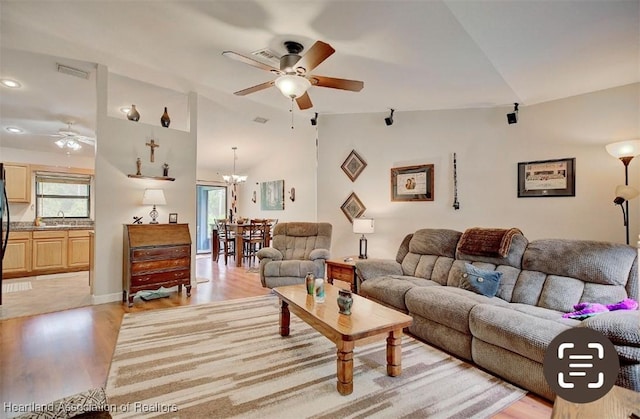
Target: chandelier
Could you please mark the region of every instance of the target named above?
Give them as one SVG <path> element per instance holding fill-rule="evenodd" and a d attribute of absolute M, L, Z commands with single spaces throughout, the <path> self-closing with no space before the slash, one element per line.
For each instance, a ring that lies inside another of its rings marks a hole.
<path fill-rule="evenodd" d="M 233 173 L 230 175 L 223 175 L 223 178 L 225 182 L 229 185 L 233 185 L 245 182 L 247 180 L 247 176 L 245 175 L 236 175 L 236 159 L 237 161 L 236 153 L 237 147 L 232 147 L 232 148 L 234 156 L 233 163 Z"/>

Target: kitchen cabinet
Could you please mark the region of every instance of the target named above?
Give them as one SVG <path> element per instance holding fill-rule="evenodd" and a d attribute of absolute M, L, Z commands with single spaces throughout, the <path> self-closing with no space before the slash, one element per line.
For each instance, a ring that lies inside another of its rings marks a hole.
<path fill-rule="evenodd" d="M 131 224 L 124 225 L 123 242 L 123 302 L 127 302 L 130 308 L 133 304 L 133 297 L 137 292 L 145 290 L 156 290 L 162 287 L 169 288 L 178 285 L 178 292 L 182 292 L 182 285 L 186 286 L 187 296 L 190 296 L 191 288 L 190 278 L 191 270 L 191 239 L 188 224 Z"/>
<path fill-rule="evenodd" d="M 67 267 L 72 268 L 81 267 L 88 268 L 89 266 L 90 252 L 90 241 L 89 234 L 90 230 L 68 230 L 67 261 Z"/>
<path fill-rule="evenodd" d="M 31 170 L 29 164 L 11 163 L 4 163 L 6 183 L 7 198 L 9 202 L 22 203 L 30 203 L 31 199 Z"/>
<path fill-rule="evenodd" d="M 10 232 L 7 244 L 5 256 L 3 260 L 3 276 L 8 277 L 16 277 L 28 275 L 31 269 L 31 232 Z"/>
<path fill-rule="evenodd" d="M 59 230 L 55 231 L 32 231 L 32 271 L 38 273 L 45 273 L 38 271 L 65 270 L 67 263 L 67 244 L 68 232 L 65 230 Z"/>

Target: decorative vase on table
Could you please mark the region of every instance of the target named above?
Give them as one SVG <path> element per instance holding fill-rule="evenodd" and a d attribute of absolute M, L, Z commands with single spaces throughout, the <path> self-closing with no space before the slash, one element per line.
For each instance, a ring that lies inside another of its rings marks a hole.
<path fill-rule="evenodd" d="M 168 128 L 170 124 L 171 121 L 167 110 L 167 107 L 164 107 L 164 112 L 161 117 L 161 125 L 166 128 Z"/>
<path fill-rule="evenodd" d="M 325 299 L 325 294 L 324 279 L 322 278 L 316 278 L 315 280 L 314 301 L 317 303 L 324 303 Z"/>
<path fill-rule="evenodd" d="M 140 117 L 140 113 L 137 110 L 135 105 L 131 105 L 131 108 L 127 114 L 127 118 L 130 120 L 135 121 L 139 121 Z"/>
<path fill-rule="evenodd" d="M 351 313 L 351 307 L 353 303 L 353 298 L 350 290 L 340 289 L 338 293 L 337 303 L 339 308 L 339 314 L 350 315 Z"/>
<path fill-rule="evenodd" d="M 315 278 L 312 272 L 308 272 L 305 278 L 305 282 L 308 296 L 309 295 L 314 295 L 315 285 Z"/>

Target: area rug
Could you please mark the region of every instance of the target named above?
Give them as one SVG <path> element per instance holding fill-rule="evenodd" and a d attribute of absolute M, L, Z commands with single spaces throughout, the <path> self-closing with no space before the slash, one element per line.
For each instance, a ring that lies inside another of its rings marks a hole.
<path fill-rule="evenodd" d="M 284 418 L 418 417 L 441 418 L 485 418 L 503 409 L 527 393 L 518 388 L 406 335 L 402 343 L 402 375 L 390 378 L 386 373 L 386 345 L 384 340 L 357 347 L 354 352 L 354 392 L 343 397 L 336 391 L 336 349 L 334 344 L 293 315 L 291 319 L 291 336 L 283 338 L 279 335 L 278 316 L 279 306 L 277 297 L 271 295 L 201 305 L 125 314 L 118 338 L 106 386 L 109 406 L 125 406 L 125 410 L 115 409 L 110 412 L 114 417 L 135 417 Z"/>

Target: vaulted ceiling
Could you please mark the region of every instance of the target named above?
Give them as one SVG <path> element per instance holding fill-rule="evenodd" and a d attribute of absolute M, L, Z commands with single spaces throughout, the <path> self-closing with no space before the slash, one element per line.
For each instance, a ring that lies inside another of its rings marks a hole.
<path fill-rule="evenodd" d="M 264 48 L 277 55 L 285 54 L 284 40 L 300 41 L 307 51 L 317 39 L 331 44 L 336 52 L 316 68 L 316 74 L 364 81 L 364 89 L 359 93 L 316 87 L 309 90 L 314 107 L 306 111 L 293 111 L 303 124 L 316 112 L 322 114 L 401 111 L 482 107 L 504 107 L 518 101 L 522 108 L 528 105 L 640 81 L 640 0 L 627 1 L 417 1 L 125 1 L 31 1 L 0 2 L 0 76 L 21 79 L 27 90 L 1 88 L 0 146 L 45 148 L 42 138 L 61 129 L 70 118 L 79 133 L 91 136 L 95 129 L 95 94 L 79 79 L 61 75 L 45 63 L 47 59 L 91 70 L 93 63 L 105 64 L 124 86 L 130 78 L 180 92 L 196 91 L 205 101 L 200 113 L 223 111 L 238 115 L 234 123 L 258 116 L 287 119 L 291 103 L 274 88 L 238 98 L 233 92 L 274 79 L 274 75 L 220 55 L 226 49 L 248 56 Z M 217 149 L 266 146 L 249 142 L 259 134 L 278 136 L 272 120 L 241 140 L 232 125 L 204 123 L 198 127 L 201 141 L 214 142 Z M 231 160 L 231 153 L 201 153 L 199 165 L 228 168 Z M 18 138 L 4 130 L 7 125 L 21 126 L 27 132 Z M 112 105 L 127 104 L 126 87 Z M 269 65 L 278 65 L 258 57 Z M 251 165 L 249 155 L 244 165 Z"/>

